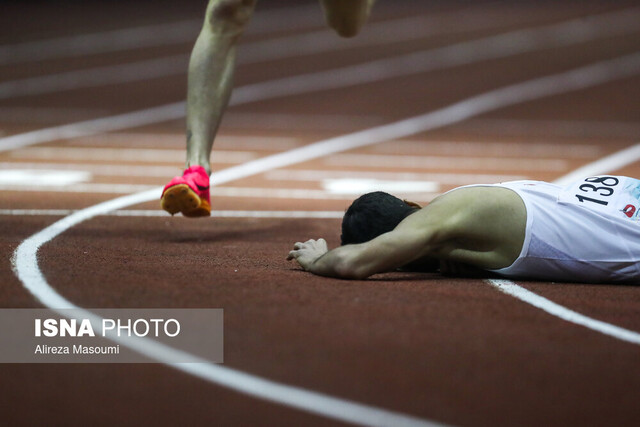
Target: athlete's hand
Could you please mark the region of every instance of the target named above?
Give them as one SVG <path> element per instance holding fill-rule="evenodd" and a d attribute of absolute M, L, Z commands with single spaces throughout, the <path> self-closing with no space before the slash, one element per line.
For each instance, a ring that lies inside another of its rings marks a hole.
<path fill-rule="evenodd" d="M 316 260 L 328 252 L 327 242 L 321 238 L 317 240 L 312 239 L 302 243 L 297 241 L 294 245 L 294 249 L 288 253 L 287 260 L 295 259 L 304 270 L 311 271 L 311 267 Z"/>

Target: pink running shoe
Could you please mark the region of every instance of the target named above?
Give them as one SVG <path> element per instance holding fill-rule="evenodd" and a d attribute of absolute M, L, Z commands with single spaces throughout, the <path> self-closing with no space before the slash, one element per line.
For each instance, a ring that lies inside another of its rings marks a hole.
<path fill-rule="evenodd" d="M 164 188 L 161 198 L 161 207 L 172 215 L 180 212 L 187 217 L 195 217 L 210 216 L 211 209 L 210 204 L 209 177 L 203 166 L 192 166 L 184 171 L 183 175 L 174 177 Z"/>

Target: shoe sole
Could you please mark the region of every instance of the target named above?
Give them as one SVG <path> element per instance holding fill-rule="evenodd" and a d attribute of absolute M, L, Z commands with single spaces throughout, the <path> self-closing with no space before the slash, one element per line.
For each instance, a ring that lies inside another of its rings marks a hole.
<path fill-rule="evenodd" d="M 161 205 L 164 210 L 173 215 L 179 212 L 188 217 L 199 217 L 210 216 L 210 206 L 208 202 L 200 197 L 186 184 L 178 184 L 167 189 L 162 196 Z"/>

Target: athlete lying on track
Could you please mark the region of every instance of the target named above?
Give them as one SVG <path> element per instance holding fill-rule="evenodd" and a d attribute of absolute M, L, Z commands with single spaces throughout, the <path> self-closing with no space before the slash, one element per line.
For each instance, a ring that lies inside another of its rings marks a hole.
<path fill-rule="evenodd" d="M 565 186 L 536 181 L 517 181 L 491 185 L 476 185 L 457 188 L 438 197 L 424 208 L 382 192 L 365 194 L 355 201 L 345 213 L 342 224 L 342 247 L 329 251 L 323 238 L 295 244 L 287 259 L 294 259 L 306 270 L 315 274 L 350 279 L 364 279 L 374 274 L 404 267 L 436 271 L 439 265 L 441 272 L 478 271 L 510 278 L 591 283 L 640 283 L 640 180 L 618 176 L 599 176 L 586 178 Z"/>
<path fill-rule="evenodd" d="M 210 165 L 209 161 L 214 139 L 231 94 L 235 65 L 236 45 L 252 16 L 257 0 L 209 0 L 203 26 L 193 49 L 189 65 L 187 103 L 187 150 L 186 169 L 182 176 L 175 176 L 165 187 L 161 196 L 161 207 L 172 215 L 179 212 L 188 217 L 209 216 L 211 211 L 209 185 Z M 320 0 L 327 24 L 343 37 L 355 36 L 368 19 L 370 12 L 375 0 Z"/>

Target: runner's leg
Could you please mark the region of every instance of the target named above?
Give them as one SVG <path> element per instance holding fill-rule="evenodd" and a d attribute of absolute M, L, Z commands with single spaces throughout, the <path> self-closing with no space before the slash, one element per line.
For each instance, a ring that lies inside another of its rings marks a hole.
<path fill-rule="evenodd" d="M 198 37 L 192 52 L 189 66 L 187 104 L 187 167 L 198 165 L 204 167 L 207 173 L 211 173 L 209 160 L 215 136 L 232 91 L 235 64 L 236 44 L 250 20 L 257 0 L 209 0 L 203 27 Z"/>
<path fill-rule="evenodd" d="M 187 104 L 187 148 L 186 169 L 181 176 L 176 176 L 164 187 L 161 197 L 161 207 L 172 215 L 179 212 L 188 217 L 198 217 L 209 216 L 211 211 L 209 181 L 210 169 L 210 156 L 214 138 L 227 105 L 232 91 L 236 43 L 252 16 L 256 0 L 209 0 L 203 27 L 193 49 L 189 66 Z"/>

